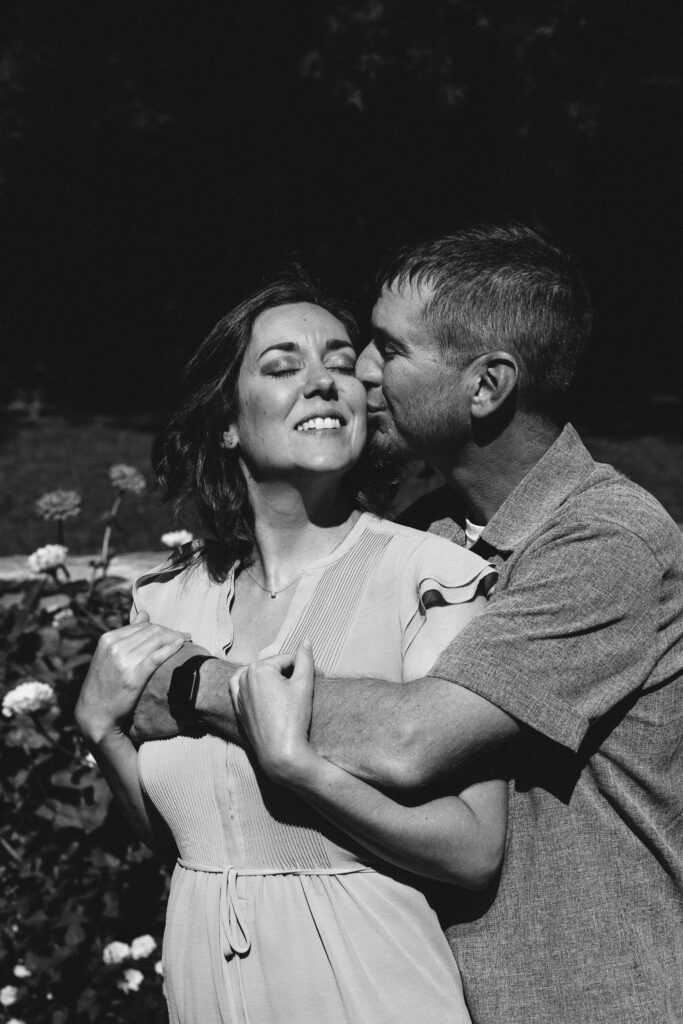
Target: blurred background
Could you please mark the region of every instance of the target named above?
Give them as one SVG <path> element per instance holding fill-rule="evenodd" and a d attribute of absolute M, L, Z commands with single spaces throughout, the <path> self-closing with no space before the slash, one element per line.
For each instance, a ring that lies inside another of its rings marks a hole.
<path fill-rule="evenodd" d="M 596 338 L 576 392 L 574 422 L 598 443 L 596 450 L 655 491 L 679 520 L 683 520 L 681 382 L 683 378 L 681 263 L 681 5 L 673 0 L 410 0 L 349 0 L 345 2 L 250 0 L 5 0 L 0 9 L 0 219 L 2 230 L 0 333 L 0 404 L 4 411 L 0 466 L 8 482 L 0 510 L 9 524 L 0 553 L 31 549 L 30 502 L 51 486 L 87 489 L 106 464 L 112 435 L 116 461 L 146 461 L 150 434 L 168 407 L 182 365 L 216 320 L 283 260 L 295 256 L 368 316 L 377 266 L 394 246 L 476 220 L 520 219 L 549 232 L 579 253 L 596 303 Z"/>

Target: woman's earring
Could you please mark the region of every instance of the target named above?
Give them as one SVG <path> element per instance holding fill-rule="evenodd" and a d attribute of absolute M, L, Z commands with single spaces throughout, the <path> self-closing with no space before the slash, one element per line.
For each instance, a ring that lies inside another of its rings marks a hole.
<path fill-rule="evenodd" d="M 221 445 L 228 449 L 233 449 L 237 447 L 238 443 L 238 439 L 235 433 L 231 430 L 223 432 Z"/>

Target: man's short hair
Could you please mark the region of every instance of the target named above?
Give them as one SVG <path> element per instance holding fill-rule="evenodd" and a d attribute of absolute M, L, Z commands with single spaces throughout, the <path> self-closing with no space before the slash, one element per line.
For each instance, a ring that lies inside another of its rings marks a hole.
<path fill-rule="evenodd" d="M 380 271 L 378 287 L 397 285 L 404 288 L 407 284 L 429 287 L 433 293 L 424 304 L 421 317 L 431 329 L 446 356 L 468 361 L 488 351 L 508 351 L 519 363 L 518 399 L 521 408 L 555 419 L 562 416 L 567 393 L 576 374 L 578 361 L 588 342 L 592 324 L 592 304 L 581 272 L 570 254 L 523 224 L 502 225 L 482 225 L 403 249 Z"/>

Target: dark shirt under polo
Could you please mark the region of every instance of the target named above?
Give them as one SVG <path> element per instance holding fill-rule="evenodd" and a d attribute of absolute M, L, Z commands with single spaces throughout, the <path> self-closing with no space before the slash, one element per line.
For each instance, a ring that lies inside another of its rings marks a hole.
<path fill-rule="evenodd" d="M 446 900 L 445 922 L 475 1024 L 683 1024 L 683 544 L 680 531 L 654 498 L 610 467 L 595 463 L 570 425 L 493 516 L 474 548 L 497 565 L 501 573 L 486 611 L 468 626 L 442 655 L 431 673 L 469 688 L 530 727 L 514 751 L 509 826 L 504 866 L 497 891 Z M 464 515 L 451 491 L 444 490 L 419 501 L 401 520 L 464 544 Z"/>

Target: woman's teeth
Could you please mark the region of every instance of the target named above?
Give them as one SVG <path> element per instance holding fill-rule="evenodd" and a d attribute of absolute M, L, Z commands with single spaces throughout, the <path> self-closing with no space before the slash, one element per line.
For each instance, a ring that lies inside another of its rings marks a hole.
<path fill-rule="evenodd" d="M 302 431 L 332 429 L 337 429 L 341 428 L 341 423 L 338 418 L 330 417 L 316 417 L 305 421 L 297 426 L 295 430 Z"/>

